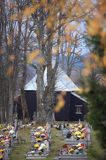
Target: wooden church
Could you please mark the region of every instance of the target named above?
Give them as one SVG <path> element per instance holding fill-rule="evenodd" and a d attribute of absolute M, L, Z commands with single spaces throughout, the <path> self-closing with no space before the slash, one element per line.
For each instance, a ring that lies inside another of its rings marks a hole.
<path fill-rule="evenodd" d="M 78 88 L 73 82 L 60 67 L 58 67 L 57 74 L 57 78 L 55 88 L 55 92 L 56 94 L 62 91 L 64 91 L 66 92 L 65 101 L 65 105 L 63 109 L 60 112 L 56 113 L 55 114 L 55 119 L 58 121 L 76 121 L 80 120 L 83 121 L 86 115 L 87 111 L 87 102 L 81 97 L 75 93 L 78 89 Z M 37 113 L 37 101 L 36 94 L 37 86 L 36 81 L 37 75 L 36 75 L 25 85 L 24 89 L 25 91 L 26 101 L 27 103 L 30 120 L 33 120 L 33 117 L 34 113 Z M 18 98 L 18 101 L 16 102 L 18 117 L 20 119 L 22 119 L 22 108 L 20 99 L 20 95 Z M 44 78 L 45 86 L 46 84 L 46 76 L 47 74 L 45 70 Z"/>

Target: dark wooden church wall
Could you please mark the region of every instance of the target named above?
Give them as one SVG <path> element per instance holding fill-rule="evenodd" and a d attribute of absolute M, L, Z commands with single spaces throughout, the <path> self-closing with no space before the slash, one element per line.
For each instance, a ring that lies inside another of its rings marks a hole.
<path fill-rule="evenodd" d="M 33 118 L 33 113 L 36 112 L 37 112 L 37 104 L 36 91 L 25 91 L 26 99 L 28 107 L 29 115 L 31 121 Z M 55 113 L 55 119 L 59 121 L 69 121 L 70 119 L 70 92 L 67 92 L 67 94 L 64 99 L 65 99 L 65 105 L 63 109 L 58 113 Z M 57 94 L 59 93 L 58 91 Z"/>
<path fill-rule="evenodd" d="M 67 92 L 67 93 L 64 99 L 65 99 L 65 105 L 63 109 L 58 113 L 55 113 L 55 117 L 56 121 L 78 121 L 80 119 L 82 122 L 84 119 L 84 117 L 87 111 L 87 103 L 80 99 L 74 95 L 70 94 L 70 92 Z M 36 91 L 25 91 L 26 100 L 28 108 L 29 116 L 31 121 L 33 118 L 34 111 L 35 112 L 37 112 L 37 102 Z M 22 117 L 22 108 L 20 103 L 18 104 L 18 108 L 17 110 L 19 119 L 23 118 Z M 76 114 L 76 106 L 74 105 L 82 105 L 82 114 Z M 58 93 L 57 91 L 56 95 Z"/>
<path fill-rule="evenodd" d="M 36 91 L 25 91 L 26 100 L 28 108 L 28 109 L 30 120 L 33 120 L 33 116 L 34 112 L 37 112 L 37 104 Z"/>
<path fill-rule="evenodd" d="M 70 92 L 67 92 L 67 93 L 64 99 L 65 99 L 65 105 L 63 109 L 61 109 L 61 111 L 57 113 L 55 113 L 55 120 L 58 121 L 69 121 L 70 119 Z"/>
<path fill-rule="evenodd" d="M 67 94 L 65 98 L 65 105 L 63 109 L 59 112 L 55 114 L 55 117 L 56 121 L 78 121 L 80 119 L 82 122 L 84 119 L 84 117 L 86 113 L 86 103 L 84 101 L 73 95 L 69 92 L 67 92 Z M 81 112 L 82 110 L 82 114 L 76 114 L 76 105 L 82 105 Z"/>
<path fill-rule="evenodd" d="M 71 94 L 70 95 L 70 121 L 78 121 L 80 119 L 82 122 L 84 119 L 84 117 L 86 113 L 86 103 L 84 101 L 77 97 Z M 82 105 L 81 110 L 82 114 L 76 114 L 76 105 Z"/>

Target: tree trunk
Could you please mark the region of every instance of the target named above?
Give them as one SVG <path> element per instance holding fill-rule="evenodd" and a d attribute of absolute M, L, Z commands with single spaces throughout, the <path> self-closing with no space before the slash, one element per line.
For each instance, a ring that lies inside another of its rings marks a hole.
<path fill-rule="evenodd" d="M 45 107 L 44 104 L 43 96 L 44 92 L 44 70 L 43 66 L 39 66 L 41 65 L 37 66 L 37 121 L 40 123 L 46 123 L 46 113 L 44 107 Z"/>
<path fill-rule="evenodd" d="M 21 101 L 22 107 L 23 119 L 23 123 L 25 123 L 25 119 L 26 117 L 29 118 L 28 109 L 26 101 L 25 93 L 24 89 L 21 89 Z"/>
<path fill-rule="evenodd" d="M 12 123 L 13 121 L 13 112 L 14 102 L 13 89 L 12 91 L 11 87 L 9 87 L 9 105 L 8 103 L 9 109 L 9 118 L 8 122 Z"/>

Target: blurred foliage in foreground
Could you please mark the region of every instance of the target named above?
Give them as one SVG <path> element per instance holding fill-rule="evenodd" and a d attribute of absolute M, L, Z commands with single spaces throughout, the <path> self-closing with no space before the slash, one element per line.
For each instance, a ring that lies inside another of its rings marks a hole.
<path fill-rule="evenodd" d="M 84 78 L 84 84 L 85 90 L 84 88 L 84 93 L 87 98 L 89 103 L 89 107 L 88 120 L 92 126 L 94 130 L 95 134 L 95 139 L 89 150 L 90 160 L 95 160 L 93 159 L 100 160 L 104 160 L 106 155 L 105 156 L 106 148 L 106 99 L 106 50 L 106 1 L 102 0 L 92 20 L 89 21 L 88 26 L 88 32 L 89 34 L 87 38 L 88 46 L 92 53 L 89 57 L 85 62 L 85 68 L 83 72 Z"/>

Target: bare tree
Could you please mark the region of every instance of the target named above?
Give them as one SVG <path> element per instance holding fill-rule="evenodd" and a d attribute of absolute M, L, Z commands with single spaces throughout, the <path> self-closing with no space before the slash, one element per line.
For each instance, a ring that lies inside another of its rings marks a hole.
<path fill-rule="evenodd" d="M 61 47 L 61 51 L 60 64 L 62 68 L 67 74 L 70 77 L 74 68 L 74 70 L 77 69 L 79 68 L 77 67 L 76 69 L 76 65 L 81 62 L 82 62 L 83 50 L 82 48 L 84 44 L 83 39 L 83 35 L 79 32 L 77 30 L 73 30 L 75 31 L 68 32 L 68 36 L 67 34 L 63 33 L 61 43 L 62 43 Z"/>
<path fill-rule="evenodd" d="M 85 12 L 83 7 L 85 3 L 85 0 L 83 4 L 79 1 L 69 1 L 59 0 L 61 1 L 53 0 L 48 0 L 40 1 L 42 0 L 35 1 L 27 0 L 17 0 L 13 1 L 3 0 L 5 1 L 0 1 L 1 5 L 0 14 L 1 14 L 0 21 L 0 52 L 2 53 L 0 59 L 1 64 L 0 65 L 0 97 L 0 107 L 1 121 L 5 121 L 6 119 L 11 122 L 13 118 L 14 96 L 17 89 L 16 86 L 20 77 L 20 85 L 19 87 L 22 94 L 21 101 L 22 99 L 23 116 L 25 119 L 25 113 L 27 112 L 27 108 L 25 100 L 24 87 L 26 76 L 26 54 L 29 52 L 37 49 L 39 52 L 38 58 L 36 61 L 37 75 L 37 86 L 38 112 L 39 118 L 38 116 L 39 121 L 44 122 L 51 120 L 52 110 L 53 112 L 52 99 L 53 93 L 55 88 L 56 74 L 58 63 L 59 54 L 60 54 L 62 28 L 65 24 L 69 24 L 74 21 L 79 20 L 88 14 L 89 11 Z M 54 47 L 56 49 L 55 64 L 52 64 L 53 52 Z M 44 78 L 45 70 L 47 70 L 47 82 L 45 86 L 44 82 Z M 72 68 L 68 67 L 68 74 Z M 74 47 L 72 52 L 76 53 Z M 76 47 L 76 41 L 73 45 Z M 67 45 L 70 46 L 70 44 Z"/>
<path fill-rule="evenodd" d="M 74 12 L 74 6 L 75 8 L 77 3 L 77 9 L 80 8 L 81 3 L 79 5 L 76 1 L 74 2 L 67 1 L 67 4 L 63 1 L 59 2 L 50 0 L 44 2 L 39 0 L 40 1 L 34 2 L 33 0 L 33 4 L 36 9 L 32 16 L 35 26 L 36 41 L 40 54 L 41 58 L 44 59 L 44 63 L 42 64 L 37 63 L 36 65 L 37 71 L 37 96 L 38 118 L 40 122 L 50 121 L 51 120 L 53 108 L 52 103 L 52 99 L 55 88 L 56 76 L 56 72 L 58 67 L 60 50 L 61 45 L 62 27 L 66 24 L 70 24 L 70 23 L 79 19 L 85 16 L 86 14 L 84 11 L 78 15 Z M 73 55 L 71 66 L 72 65 L 74 60 L 74 64 L 79 58 L 79 56 L 76 50 L 77 40 L 79 37 L 76 36 L 73 42 L 73 50 L 69 52 L 72 57 L 71 52 Z M 56 58 L 56 62 L 54 66 L 54 68 L 52 63 L 53 53 L 53 48 L 56 48 L 57 52 L 56 50 L 57 55 L 55 56 Z M 69 55 L 67 62 L 67 71 L 68 75 L 70 74 L 72 67 L 68 65 L 71 64 L 69 63 L 70 57 Z M 45 69 L 47 69 L 47 83 L 45 87 L 44 80 Z M 69 47 L 70 46 L 70 42 L 69 41 L 68 46 Z"/>
<path fill-rule="evenodd" d="M 26 6 L 26 2 L 24 0 L 16 1 L 12 2 L 14 1 L 3 0 L 5 1 L 0 1 L 1 5 L 0 6 L 1 7 L 0 12 L 1 16 L 0 17 L 0 41 L 1 39 L 0 52 L 2 53 L 0 59 L 1 66 L 0 69 L 0 92 L 1 90 L 0 97 L 1 97 L 0 102 L 0 112 L 1 116 L 0 117 L 2 122 L 9 121 L 7 122 L 12 122 L 13 118 L 14 98 L 15 93 L 17 88 L 16 89 L 16 85 L 18 82 L 18 75 L 21 74 L 21 85 L 19 86 L 22 90 L 23 89 L 26 77 L 25 75 L 26 73 L 26 57 L 28 42 L 29 37 L 30 39 L 30 34 L 28 28 L 28 18 L 23 21 L 22 16 L 22 12 L 25 6 Z M 25 98 L 22 98 L 24 102 L 24 105 L 23 110 L 27 110 L 26 104 L 25 102 Z"/>

